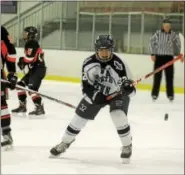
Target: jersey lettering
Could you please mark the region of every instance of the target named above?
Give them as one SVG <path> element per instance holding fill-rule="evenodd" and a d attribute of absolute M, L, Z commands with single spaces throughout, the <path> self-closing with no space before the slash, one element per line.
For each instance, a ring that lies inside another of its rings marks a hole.
<path fill-rule="evenodd" d="M 114 65 L 116 69 L 121 71 L 122 69 L 123 71 L 123 67 L 118 61 L 114 61 Z"/>

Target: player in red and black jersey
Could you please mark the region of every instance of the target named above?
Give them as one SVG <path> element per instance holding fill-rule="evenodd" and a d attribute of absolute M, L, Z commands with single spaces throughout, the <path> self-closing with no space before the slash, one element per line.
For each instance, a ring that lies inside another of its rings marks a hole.
<path fill-rule="evenodd" d="M 24 51 L 24 56 L 19 58 L 18 65 L 18 67 L 22 70 L 24 70 L 25 66 L 27 66 L 29 71 L 24 76 L 18 83 L 19 85 L 23 87 L 28 86 L 29 89 L 36 91 L 38 91 L 42 81 L 45 76 L 46 72 L 46 68 L 44 58 L 44 53 L 39 44 L 37 40 L 37 37 L 38 31 L 35 27 L 31 26 L 30 27 L 26 27 L 24 30 L 24 35 L 23 37 L 26 42 L 25 44 Z M 31 115 L 38 115 L 45 114 L 44 108 L 42 102 L 42 98 L 37 94 L 33 93 L 29 93 L 35 105 L 35 110 L 34 110 L 28 114 Z M 26 100 L 27 96 L 25 91 L 18 89 L 18 95 L 19 103 L 20 103 L 18 108 L 12 110 L 13 113 L 20 113 L 25 112 L 27 111 L 26 104 Z"/>
<path fill-rule="evenodd" d="M 7 92 L 7 88 L 10 88 L 11 90 L 15 89 L 16 83 L 17 83 L 16 66 L 15 61 L 16 63 L 16 51 L 13 43 L 7 30 L 4 26 L 1 26 L 1 78 L 4 79 L 9 79 L 7 80 L 11 83 L 5 83 L 1 82 L 1 126 L 3 138 L 3 141 L 1 142 L 1 146 L 5 146 L 7 147 L 12 146 L 13 140 L 11 134 L 11 126 L 10 128 L 11 120 L 11 116 L 8 109 L 7 98 L 6 94 Z M 6 65 L 8 72 L 7 77 L 4 70 L 5 65 Z"/>

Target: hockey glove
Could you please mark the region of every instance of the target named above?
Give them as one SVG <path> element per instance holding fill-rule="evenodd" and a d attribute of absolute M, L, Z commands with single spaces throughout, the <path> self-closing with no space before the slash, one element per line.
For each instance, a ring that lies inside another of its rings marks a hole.
<path fill-rule="evenodd" d="M 18 79 L 16 74 L 11 72 L 7 75 L 7 78 L 10 83 L 9 87 L 11 90 L 15 89 L 16 83 L 17 83 L 17 79 Z"/>
<path fill-rule="evenodd" d="M 121 88 L 123 95 L 127 96 L 136 91 L 135 87 L 131 84 L 133 84 L 133 80 L 128 80 L 130 79 L 123 81 Z"/>
<path fill-rule="evenodd" d="M 26 64 L 25 65 L 24 58 L 25 57 L 20 57 L 18 63 L 17 64 L 21 71 L 22 70 L 24 69 Z"/>
<path fill-rule="evenodd" d="M 91 99 L 93 103 L 98 105 L 99 103 L 99 105 L 102 104 L 106 104 L 106 98 L 101 92 L 97 91 L 95 91 Z"/>

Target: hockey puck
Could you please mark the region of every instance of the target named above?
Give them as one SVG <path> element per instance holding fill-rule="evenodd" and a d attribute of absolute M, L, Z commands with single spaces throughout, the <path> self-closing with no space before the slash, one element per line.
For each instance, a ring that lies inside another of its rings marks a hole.
<path fill-rule="evenodd" d="M 164 119 L 166 121 L 167 121 L 169 116 L 168 115 L 166 112 Z"/>

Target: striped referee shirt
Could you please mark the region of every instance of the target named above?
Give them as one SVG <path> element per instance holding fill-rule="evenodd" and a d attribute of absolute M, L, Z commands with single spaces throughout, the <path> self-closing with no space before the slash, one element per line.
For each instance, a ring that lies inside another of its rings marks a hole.
<path fill-rule="evenodd" d="M 151 54 L 154 55 L 165 55 L 176 56 L 180 54 L 181 46 L 180 38 L 178 34 L 173 31 L 171 31 L 167 33 L 162 29 L 161 30 L 157 30 L 153 36 L 151 37 L 149 46 Z"/>

